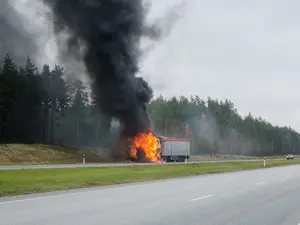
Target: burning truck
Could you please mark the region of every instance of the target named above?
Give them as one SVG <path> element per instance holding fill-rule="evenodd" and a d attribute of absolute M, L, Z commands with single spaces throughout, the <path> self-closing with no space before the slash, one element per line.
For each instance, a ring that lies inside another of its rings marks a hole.
<path fill-rule="evenodd" d="M 148 24 L 146 19 L 148 10 L 143 0 L 133 0 L 129 1 L 121 0 L 96 0 L 92 1 L 72 0 L 42 0 L 52 12 L 54 34 L 60 40 L 62 35 L 68 34 L 66 41 L 62 42 L 63 46 L 58 52 L 62 62 L 80 61 L 84 66 L 84 75 L 88 75 L 94 104 L 98 107 L 102 114 L 118 119 L 121 124 L 119 140 L 116 144 L 116 148 L 112 149 L 112 158 L 119 160 L 129 159 L 131 161 L 159 162 L 163 160 L 181 161 L 188 157 L 188 147 L 187 142 L 161 139 L 156 137 L 151 131 L 151 121 L 146 109 L 153 96 L 153 91 L 145 79 L 139 76 L 140 69 L 139 64 L 143 51 L 140 44 L 142 39 L 146 37 L 157 41 L 165 33 L 154 24 Z M 129 139 L 131 144 L 127 145 Z"/>
<path fill-rule="evenodd" d="M 131 161 L 148 162 L 164 162 L 162 161 L 169 162 L 183 162 L 187 159 L 189 159 L 190 153 L 190 140 L 187 138 L 170 138 L 161 136 L 157 136 L 150 132 L 146 132 L 140 134 L 129 140 L 129 144 L 128 157 Z"/>

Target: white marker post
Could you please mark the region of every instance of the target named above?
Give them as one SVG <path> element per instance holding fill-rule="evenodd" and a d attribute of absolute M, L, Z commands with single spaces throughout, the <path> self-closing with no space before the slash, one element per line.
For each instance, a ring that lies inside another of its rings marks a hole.
<path fill-rule="evenodd" d="M 82 163 L 85 164 L 85 155 L 83 153 L 83 158 Z"/>
<path fill-rule="evenodd" d="M 266 157 L 264 157 L 264 169 L 266 166 Z"/>

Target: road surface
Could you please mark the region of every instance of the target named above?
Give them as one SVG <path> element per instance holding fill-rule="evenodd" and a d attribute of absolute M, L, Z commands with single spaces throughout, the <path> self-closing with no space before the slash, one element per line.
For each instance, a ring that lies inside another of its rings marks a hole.
<path fill-rule="evenodd" d="M 49 169 L 70 168 L 78 168 L 107 167 L 112 167 L 135 166 L 154 165 L 157 163 L 100 163 L 92 163 L 90 164 L 60 164 L 40 165 L 25 165 L 5 166 L 0 166 L 0 171 L 3 170 L 13 170 L 32 169 Z M 228 160 L 208 161 L 187 162 L 187 164 L 198 163 L 213 163 L 234 162 L 242 162 L 259 161 L 263 161 L 263 159 L 257 159 L 253 160 Z M 170 164 L 186 164 L 183 162 L 179 163 L 167 163 Z M 283 160 L 281 159 L 271 159 L 274 160 Z"/>
<path fill-rule="evenodd" d="M 0 224 L 7 225 L 96 225 L 104 224 L 115 225 L 248 225 L 300 225 L 300 165 L 277 168 L 272 168 L 223 174 L 209 175 L 155 182 L 139 183 L 125 185 L 94 188 L 16 197 L 0 198 Z"/>

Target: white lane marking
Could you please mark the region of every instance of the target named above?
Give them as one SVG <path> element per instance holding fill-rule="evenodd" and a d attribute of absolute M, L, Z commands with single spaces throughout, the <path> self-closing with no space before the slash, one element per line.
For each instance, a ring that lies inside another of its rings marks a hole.
<path fill-rule="evenodd" d="M 87 194 L 95 192 L 99 192 L 112 190 L 116 189 L 114 187 L 112 188 L 97 189 L 95 190 L 83 191 L 68 193 L 59 194 L 55 195 L 44 196 L 40 197 L 36 197 L 21 199 L 14 200 L 8 201 L 0 201 L 0 205 L 16 203 L 30 201 L 42 200 L 47 199 L 55 198 L 60 197 L 73 196 Z M 127 185 L 123 187 L 134 187 L 138 185 L 136 185 Z"/>
<path fill-rule="evenodd" d="M 259 185 L 266 183 L 266 181 L 262 181 L 260 182 L 256 183 Z"/>
<path fill-rule="evenodd" d="M 102 189 L 100 190 L 94 190 L 81 192 L 71 193 L 62 194 L 46 196 L 40 197 L 28 198 L 15 200 L 7 201 L 0 202 L 0 205 L 15 203 L 30 201 L 40 200 L 54 198 L 67 196 L 71 196 L 85 194 L 89 193 L 102 191 L 109 190 L 111 189 Z"/>
<path fill-rule="evenodd" d="M 212 195 L 208 195 L 196 198 L 190 200 L 191 202 L 204 199 L 215 196 L 215 194 L 210 194 Z"/>

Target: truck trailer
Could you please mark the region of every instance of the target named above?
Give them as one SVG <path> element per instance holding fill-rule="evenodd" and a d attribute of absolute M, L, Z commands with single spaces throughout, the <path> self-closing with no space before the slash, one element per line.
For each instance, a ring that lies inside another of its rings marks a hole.
<path fill-rule="evenodd" d="M 186 138 L 175 138 L 159 137 L 158 139 L 160 143 L 160 150 L 161 158 L 166 162 L 183 162 L 186 160 L 184 159 L 189 159 L 190 153 L 190 140 Z"/>

